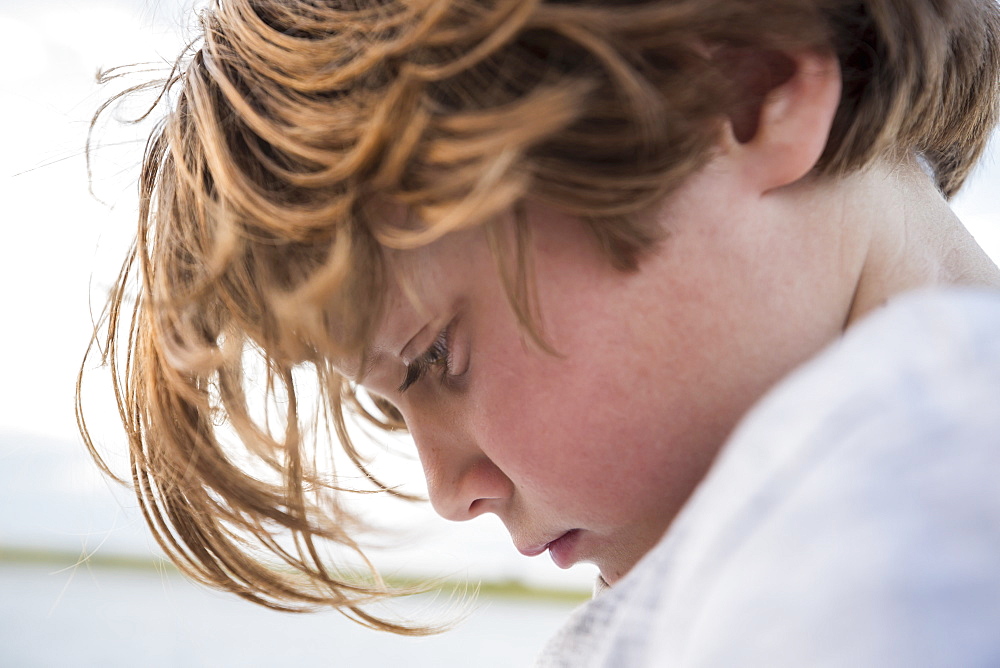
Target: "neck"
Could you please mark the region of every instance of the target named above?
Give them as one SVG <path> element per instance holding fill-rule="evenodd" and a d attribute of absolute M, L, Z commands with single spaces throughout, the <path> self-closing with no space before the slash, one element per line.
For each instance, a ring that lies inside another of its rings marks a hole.
<path fill-rule="evenodd" d="M 897 295 L 916 289 L 949 286 L 976 286 L 1000 289 L 1000 270 L 978 245 L 916 162 L 911 162 L 891 170 L 874 169 L 864 175 L 860 187 L 871 189 L 868 197 L 855 200 L 868 202 L 866 209 L 853 212 L 861 224 L 863 259 L 847 321 L 848 326 Z"/>

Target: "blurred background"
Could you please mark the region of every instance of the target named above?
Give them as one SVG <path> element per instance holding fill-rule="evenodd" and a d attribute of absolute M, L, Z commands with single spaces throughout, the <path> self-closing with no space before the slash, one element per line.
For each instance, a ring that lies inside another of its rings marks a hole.
<path fill-rule="evenodd" d="M 406 577 L 441 577 L 453 582 L 482 583 L 479 597 L 464 605 L 446 593 L 400 601 L 394 608 L 400 616 L 432 621 L 465 616 L 455 631 L 431 638 L 406 639 L 366 630 L 333 613 L 294 615 L 274 612 L 190 584 L 163 563 L 129 494 L 101 476 L 83 449 L 74 422 L 73 391 L 77 372 L 100 302 L 131 239 L 136 201 L 134 184 L 144 131 L 102 128 L 94 163 L 93 194 L 89 192 L 84 146 L 93 111 L 112 91 L 94 83 L 97 69 L 145 61 L 167 67 L 191 35 L 192 3 L 173 0 L 50 0 L 40 3 L 0 0 L 0 124 L 5 140 L 0 155 L 0 200 L 3 204 L 3 241 L 0 245 L 0 345 L 5 353 L 0 385 L 0 666 L 222 666 L 317 665 L 498 666 L 527 665 L 569 611 L 588 594 L 595 570 L 584 566 L 561 572 L 544 556 L 528 560 L 517 553 L 501 524 L 491 515 L 458 526 L 437 519 L 426 505 L 383 504 L 375 512 L 394 537 L 374 556 L 385 569 Z M 954 207 L 993 258 L 1000 258 L 1000 228 L 995 211 L 999 177 L 997 141 Z M 113 469 L 127 471 L 124 447 L 112 423 L 95 417 L 94 428 Z M 86 389 L 90 407 L 105 405 L 108 420 L 114 418 L 111 399 L 99 373 Z M 419 467 L 395 457 L 389 465 L 419 486 Z"/>

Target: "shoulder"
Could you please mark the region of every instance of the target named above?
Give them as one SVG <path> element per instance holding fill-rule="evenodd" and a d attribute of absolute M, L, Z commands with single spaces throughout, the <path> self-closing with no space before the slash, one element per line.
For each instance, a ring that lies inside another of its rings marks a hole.
<path fill-rule="evenodd" d="M 851 329 L 846 336 L 780 384 L 743 420 L 708 476 L 660 544 L 615 589 L 586 606 L 553 644 L 553 657 L 573 647 L 581 634 L 588 649 L 583 665 L 885 665 L 1000 665 L 1000 568 L 1000 493 L 996 481 L 1000 460 L 1000 294 L 950 291 L 906 296 Z"/>

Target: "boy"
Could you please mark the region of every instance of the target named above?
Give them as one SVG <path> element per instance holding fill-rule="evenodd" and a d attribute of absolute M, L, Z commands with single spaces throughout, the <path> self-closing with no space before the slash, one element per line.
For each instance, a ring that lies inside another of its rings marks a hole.
<path fill-rule="evenodd" d="M 435 510 L 452 520 L 496 512 L 526 556 L 548 551 L 559 566 L 593 561 L 612 590 L 596 598 L 549 648 L 545 660 L 560 665 L 860 661 L 947 648 L 950 635 L 930 617 L 906 616 L 910 596 L 962 619 L 964 659 L 984 662 L 1000 651 L 981 631 L 1000 619 L 995 602 L 959 595 L 968 589 L 997 593 L 997 576 L 957 566 L 934 551 L 896 588 L 872 589 L 889 581 L 885 561 L 931 543 L 966 553 L 948 526 L 968 520 L 977 559 L 996 552 L 997 500 L 980 478 L 995 461 L 997 423 L 979 424 L 983 400 L 1000 387 L 1000 358 L 989 334 L 998 322 L 1000 274 L 946 206 L 981 152 L 998 110 L 998 9 L 993 2 L 787 0 L 608 2 L 357 2 L 231 0 L 203 14 L 204 43 L 165 85 L 177 96 L 144 159 L 139 241 L 110 307 L 108 352 L 123 338 L 130 364 L 116 379 L 140 500 L 160 544 L 193 577 L 273 607 L 338 606 L 374 627 L 406 631 L 359 608 L 385 589 L 335 574 L 315 546 L 318 538 L 357 548 L 332 484 L 317 473 L 292 369 L 315 369 L 341 443 L 363 471 L 344 427 L 343 407 L 389 429 L 407 428 L 416 443 Z M 265 357 L 269 386 L 289 407 L 281 430 L 254 422 L 242 370 L 248 345 Z M 143 285 L 132 327 L 122 326 L 125 280 L 137 265 Z M 227 427 L 272 476 L 249 474 L 222 441 Z M 787 570 L 791 538 L 829 547 Z M 981 289 L 898 299 L 916 289 L 961 285 Z M 292 566 L 307 582 L 267 565 L 260 547 Z M 923 567 L 948 586 L 922 598 Z M 941 507 L 905 502 L 926 485 Z M 926 520 L 919 531 L 894 533 L 903 518 Z M 853 625 L 844 595 L 867 610 Z M 292 532 L 294 550 L 274 539 Z M 948 478 L 926 482 L 941 464 Z"/>

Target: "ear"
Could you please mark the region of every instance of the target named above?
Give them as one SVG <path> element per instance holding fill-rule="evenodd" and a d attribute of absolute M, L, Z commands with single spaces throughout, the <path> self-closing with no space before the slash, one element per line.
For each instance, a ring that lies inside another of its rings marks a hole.
<path fill-rule="evenodd" d="M 736 84 L 739 100 L 727 119 L 721 138 L 722 150 L 732 159 L 749 184 L 763 193 L 796 182 L 810 172 L 823 153 L 840 100 L 842 79 L 838 61 L 833 53 L 806 51 L 788 53 L 743 49 L 729 49 L 716 55 Z"/>

